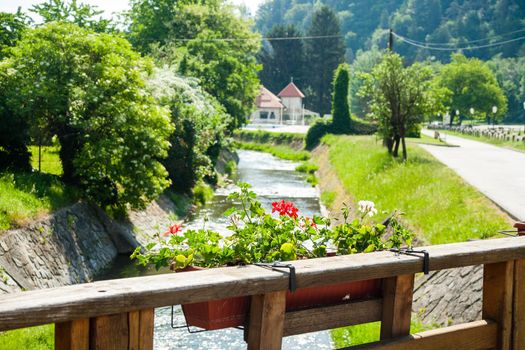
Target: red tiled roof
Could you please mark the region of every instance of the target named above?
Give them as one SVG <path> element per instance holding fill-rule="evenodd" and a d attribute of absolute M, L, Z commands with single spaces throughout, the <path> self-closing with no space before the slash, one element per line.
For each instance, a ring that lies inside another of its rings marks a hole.
<path fill-rule="evenodd" d="M 277 95 L 280 97 L 297 97 L 304 98 L 305 96 L 293 82 L 291 82 Z"/>
<path fill-rule="evenodd" d="M 280 99 L 267 89 L 265 87 L 261 87 L 259 94 L 256 99 L 256 104 L 257 108 L 284 108 L 284 106 L 281 102 Z"/>

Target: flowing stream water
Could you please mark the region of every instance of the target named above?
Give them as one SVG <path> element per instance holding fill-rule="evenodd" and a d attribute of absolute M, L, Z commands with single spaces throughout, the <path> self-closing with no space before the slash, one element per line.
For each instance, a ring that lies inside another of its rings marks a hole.
<path fill-rule="evenodd" d="M 272 202 L 282 199 L 294 202 L 299 209 L 300 214 L 308 216 L 319 213 L 321 209 L 319 200 L 318 191 L 307 183 L 303 175 L 295 171 L 297 163 L 281 160 L 266 153 L 240 150 L 237 174 L 238 181 L 249 182 L 266 210 L 270 210 Z M 189 333 L 186 328 L 172 329 L 171 324 L 171 307 L 156 308 L 155 322 L 154 349 L 230 349 L 234 350 L 247 348 L 243 338 L 243 331 L 231 328 L 222 330 L 193 333 Z M 224 232 L 228 224 L 227 219 L 223 214 L 233 203 L 226 197 L 236 188 L 232 186 L 217 191 L 212 201 L 195 213 L 183 227 L 188 228 L 200 228 L 205 226 L 210 229 Z M 286 337 L 283 341 L 283 349 L 291 350 L 328 349 L 332 348 L 329 332 L 316 332 L 296 336 Z M 152 270 L 139 269 L 130 262 L 128 258 L 122 257 L 116 261 L 114 265 L 101 279 L 118 278 L 160 273 Z M 176 325 L 185 325 L 185 320 L 180 307 L 175 306 L 173 322 Z M 160 271 L 166 273 L 170 271 Z"/>

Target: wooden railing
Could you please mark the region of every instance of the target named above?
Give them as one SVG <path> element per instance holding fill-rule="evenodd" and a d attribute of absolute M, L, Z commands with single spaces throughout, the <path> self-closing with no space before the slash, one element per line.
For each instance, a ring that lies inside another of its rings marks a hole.
<path fill-rule="evenodd" d="M 289 284 L 289 274 L 254 266 L 221 268 L 202 271 L 106 281 L 7 295 L 0 299 L 0 331 L 51 323 L 55 323 L 55 349 L 153 349 L 154 308 L 170 305 L 191 303 L 237 296 L 252 295 L 250 317 L 245 336 L 249 349 L 280 349 L 283 336 L 381 320 L 381 341 L 351 349 L 471 349 L 525 349 L 525 237 L 518 237 L 425 247 L 429 254 L 430 271 L 482 264 L 484 268 L 482 320 L 420 333 L 409 336 L 414 278 L 423 268 L 423 261 L 421 257 L 382 252 L 297 261 L 292 262 L 296 269 L 296 281 L 299 288 L 378 278 L 383 278 L 383 293 L 381 298 L 357 301 L 341 305 L 290 312 L 285 312 L 285 297 Z"/>

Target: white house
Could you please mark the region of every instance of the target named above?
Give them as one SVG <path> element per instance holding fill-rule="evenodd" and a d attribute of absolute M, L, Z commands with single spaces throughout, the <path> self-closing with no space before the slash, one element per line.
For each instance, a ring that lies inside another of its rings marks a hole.
<path fill-rule="evenodd" d="M 283 116 L 283 120 L 292 124 L 304 124 L 304 108 L 303 101 L 304 95 L 299 89 L 292 81 L 277 95 L 281 98 L 282 103 L 286 108 Z"/>
<path fill-rule="evenodd" d="M 256 124 L 273 123 L 273 124 L 282 123 L 283 111 L 285 107 L 281 102 L 279 98 L 263 86 L 260 90 L 259 94 L 256 98 L 256 105 L 257 109 L 251 114 L 249 118 L 252 123 Z"/>
<path fill-rule="evenodd" d="M 305 96 L 292 81 L 276 96 L 265 87 L 261 87 L 260 92 L 256 99 L 256 110 L 250 115 L 249 119 L 252 124 L 286 124 L 305 125 L 305 115 L 314 117 L 319 115 L 317 113 L 309 111 L 304 108 L 303 100 Z"/>

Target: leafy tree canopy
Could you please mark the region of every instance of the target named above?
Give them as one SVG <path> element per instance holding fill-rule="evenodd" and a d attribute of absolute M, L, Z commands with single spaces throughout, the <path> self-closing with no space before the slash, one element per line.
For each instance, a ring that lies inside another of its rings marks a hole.
<path fill-rule="evenodd" d="M 487 65 L 478 59 L 469 59 L 461 54 L 453 54 L 451 63 L 443 66 L 436 82 L 437 86 L 448 90 L 450 94 L 451 99 L 447 107 L 452 111 L 459 110 L 460 117 L 470 115 L 470 109 L 473 108 L 475 112 L 472 116 L 483 121 L 487 119 L 487 116 L 492 116 L 492 107 L 496 106 L 498 109 L 496 117 L 500 121 L 506 113 L 507 109 L 507 100 L 500 87 L 494 74 Z M 455 116 L 455 113 L 451 113 L 451 124 Z"/>
<path fill-rule="evenodd" d="M 262 84 L 271 91 L 278 92 L 293 78 L 294 82 L 300 87 L 305 87 L 306 82 L 305 55 L 304 44 L 302 40 L 270 40 L 264 44 L 258 56 L 259 61 L 263 67 L 259 74 Z M 269 32 L 265 36 L 269 38 L 294 38 L 301 37 L 302 33 L 293 25 L 283 26 L 277 25 Z"/>
<path fill-rule="evenodd" d="M 7 48 L 15 45 L 17 41 L 21 38 L 23 32 L 27 27 L 31 20 L 18 8 L 17 12 L 15 13 L 0 12 L 0 60 L 6 55 L 5 50 Z"/>
<path fill-rule="evenodd" d="M 88 28 L 97 32 L 111 32 L 115 30 L 114 25 L 110 20 L 101 17 L 95 18 L 103 13 L 102 9 L 98 11 L 96 6 L 80 3 L 75 0 L 48 0 L 47 1 L 39 4 L 33 5 L 30 11 L 40 15 L 45 23 L 56 21 L 61 22 L 68 22 L 73 23 L 83 28 Z"/>
<path fill-rule="evenodd" d="M 64 179 L 81 187 L 86 197 L 102 205 L 122 206 L 127 204 L 140 209 L 150 200 L 154 199 L 168 186 L 167 173 L 159 159 L 167 155 L 169 144 L 167 140 L 172 131 L 167 109 L 159 107 L 146 88 L 144 77 L 152 71 L 152 64 L 133 51 L 130 44 L 124 39 L 108 34 L 98 34 L 72 24 L 53 22 L 28 32 L 12 51 L 9 74 L 14 88 L 9 102 L 18 115 L 34 124 L 42 125 L 52 133 L 58 136 L 61 146 L 60 155 L 64 172 Z"/>
<path fill-rule="evenodd" d="M 311 88 L 312 93 L 307 103 L 311 105 L 315 111 L 322 115 L 330 113 L 332 87 L 331 83 L 334 72 L 338 65 L 344 61 L 345 48 L 342 38 L 338 37 L 340 34 L 340 24 L 334 12 L 327 6 L 322 6 L 314 12 L 311 24 L 307 32 L 307 36 L 316 37 L 331 36 L 320 40 L 306 40 L 306 50 L 308 70 L 311 73 L 307 75 L 307 85 Z"/>
<path fill-rule="evenodd" d="M 175 5 L 174 15 L 171 19 L 167 28 L 169 35 L 165 40 L 171 43 L 156 51 L 155 55 L 163 60 L 176 65 L 181 74 L 197 78 L 204 90 L 216 98 L 231 116 L 230 130 L 241 125 L 252 110 L 259 86 L 257 73 L 260 68 L 256 61 L 256 56 L 260 46 L 260 36 L 250 31 L 250 22 L 240 17 L 234 13 L 234 7 L 227 4 L 222 0 L 210 0 L 205 2 L 192 1 L 192 3 L 180 2 Z M 158 42 L 162 46 L 162 40 Z"/>
<path fill-rule="evenodd" d="M 397 158 L 400 145 L 402 147 L 403 159 L 407 158 L 405 139 L 410 131 L 417 127 L 426 117 L 436 114 L 442 108 L 441 101 L 443 101 L 444 90 L 437 89 L 432 86 L 432 70 L 427 66 L 417 63 L 405 68 L 401 56 L 390 52 L 386 52 L 380 63 L 373 68 L 372 72 L 364 75 L 365 83 L 360 93 L 369 100 L 371 112 L 369 116 L 379 123 L 379 132 L 390 153 Z"/>

